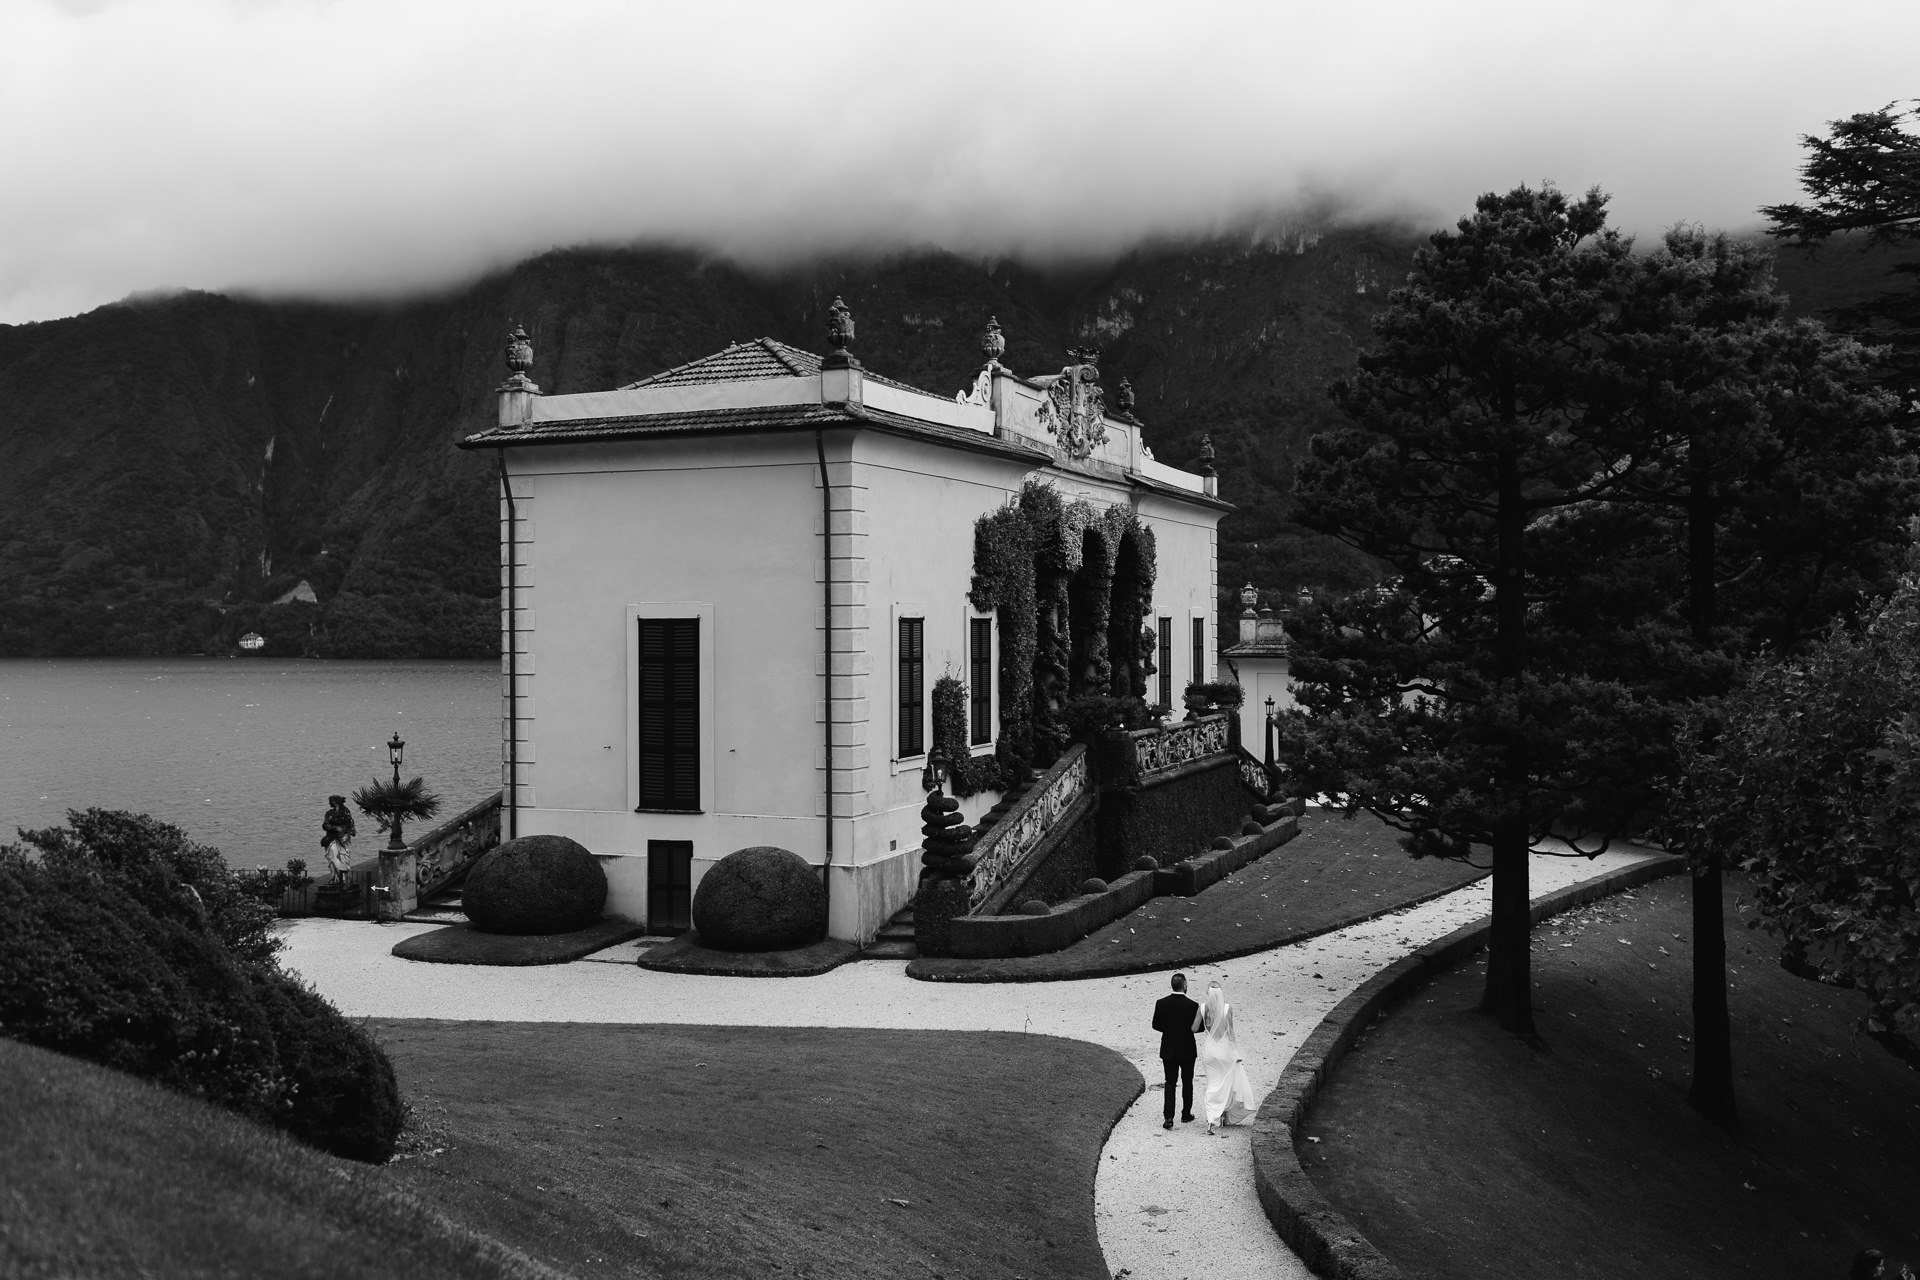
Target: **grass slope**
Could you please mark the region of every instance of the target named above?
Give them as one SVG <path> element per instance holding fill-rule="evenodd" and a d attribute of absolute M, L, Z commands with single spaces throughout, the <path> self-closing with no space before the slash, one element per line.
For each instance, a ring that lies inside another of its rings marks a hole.
<path fill-rule="evenodd" d="M 1234 958 L 1320 934 L 1419 902 L 1482 877 L 1487 872 L 1456 862 L 1433 859 L 1413 860 L 1399 845 L 1399 834 L 1364 812 L 1349 820 L 1334 811 L 1308 809 L 1299 836 L 1191 898 L 1159 897 L 1057 953 L 992 961 L 924 956 L 909 963 L 909 975 L 933 981 L 1044 981 L 1139 973 Z"/>
<path fill-rule="evenodd" d="M 0 1254 L 0 1274 L 15 1280 L 73 1276 L 258 1277 L 549 1277 L 551 1271 L 474 1230 L 454 1226 L 423 1205 L 393 1191 L 386 1170 L 332 1158 L 215 1107 L 108 1069 L 0 1037 Z"/>
<path fill-rule="evenodd" d="M 1325 1194 L 1412 1278 L 1476 1280 L 1489 1275 L 1658 1280 L 1734 1277 L 1780 1280 L 1843 1275 L 1855 1250 L 1869 1245 L 1920 1262 L 1920 1077 L 1852 1028 L 1866 1006 L 1862 996 L 1795 978 L 1777 967 L 1778 939 L 1745 928 L 1729 888 L 1728 934 L 1736 1080 L 1747 1139 L 1729 1141 L 1688 1109 L 1690 1006 L 1689 883 L 1681 876 L 1562 917 L 1539 929 L 1535 942 L 1539 1044 L 1507 1036 L 1473 1010 L 1484 969 L 1472 964 L 1439 979 L 1376 1025 L 1337 1070 L 1307 1119 L 1302 1165 Z"/>
<path fill-rule="evenodd" d="M 1079 1277 L 1107 1280 L 1093 1213 L 1093 1179 L 1106 1133 L 1143 1087 L 1138 1072 L 1117 1054 L 1079 1042 L 1029 1035 L 765 1028 L 390 1021 L 375 1023 L 421 1121 L 410 1155 L 388 1169 L 393 1185 L 576 1276 L 767 1277 Z"/>

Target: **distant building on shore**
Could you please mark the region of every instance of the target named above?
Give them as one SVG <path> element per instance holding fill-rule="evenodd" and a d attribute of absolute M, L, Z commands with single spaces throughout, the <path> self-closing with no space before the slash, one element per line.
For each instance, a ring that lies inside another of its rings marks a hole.
<path fill-rule="evenodd" d="M 1144 445 L 1128 388 L 1102 389 L 1094 353 L 1077 353 L 1061 372 L 1028 379 L 998 363 L 1005 344 L 992 324 L 981 342 L 986 361 L 971 389 L 941 397 L 867 371 L 851 354 L 853 322 L 836 299 L 826 358 L 763 337 L 613 390 L 545 396 L 529 377 L 534 352 L 523 331 L 511 338 L 497 426 L 465 438 L 461 447 L 496 453 L 501 483 L 504 835 L 567 834 L 600 856 L 610 884 L 609 909 L 661 930 L 685 927 L 693 886 L 720 857 L 748 845 L 777 845 L 827 868 L 830 935 L 862 942 L 912 897 L 920 870 L 922 771 L 935 738 L 932 687 L 945 675 L 965 686 L 964 755 L 992 756 L 1031 679 L 1052 680 L 1051 703 L 1075 692 L 1131 692 L 1178 708 L 1187 681 L 1214 679 L 1217 522 L 1226 510 L 1213 478 L 1159 464 Z M 1067 561 L 1027 603 L 1056 644 L 1024 672 L 1005 658 L 1006 610 L 975 608 L 976 524 L 1017 502 L 1032 480 L 1052 487 L 1068 527 Z M 970 822 L 995 802 L 988 791 L 963 802 Z"/>

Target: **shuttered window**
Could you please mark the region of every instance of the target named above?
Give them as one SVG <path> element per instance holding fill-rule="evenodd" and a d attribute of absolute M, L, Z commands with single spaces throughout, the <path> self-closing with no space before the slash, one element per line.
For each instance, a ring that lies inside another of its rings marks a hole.
<path fill-rule="evenodd" d="M 898 619 L 899 634 L 898 643 L 899 666 L 898 687 L 899 706 L 898 753 L 900 758 L 924 754 L 924 694 L 925 672 L 924 649 L 924 618 L 903 618 Z"/>
<path fill-rule="evenodd" d="M 638 620 L 638 808 L 660 810 L 698 810 L 700 802 L 699 753 L 699 618 L 644 618 Z"/>
<path fill-rule="evenodd" d="M 1191 681 L 1197 683 L 1206 682 L 1205 641 L 1205 619 L 1195 617 L 1192 621 L 1192 654 Z"/>
<path fill-rule="evenodd" d="M 993 738 L 992 705 L 992 620 L 988 618 L 971 618 L 969 622 L 969 664 L 970 744 L 977 745 L 989 743 Z"/>
<path fill-rule="evenodd" d="M 1171 652 L 1173 629 L 1171 617 L 1159 617 L 1158 622 L 1157 664 L 1158 668 L 1158 704 L 1164 707 L 1172 707 L 1173 677 Z"/>

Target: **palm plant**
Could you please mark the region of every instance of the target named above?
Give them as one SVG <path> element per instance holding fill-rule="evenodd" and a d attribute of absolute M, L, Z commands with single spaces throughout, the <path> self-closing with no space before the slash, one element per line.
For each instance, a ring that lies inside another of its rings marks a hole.
<path fill-rule="evenodd" d="M 430 819 L 441 809 L 442 801 L 439 795 L 427 790 L 421 776 L 402 783 L 397 776 L 391 780 L 377 779 L 353 792 L 352 800 L 361 811 L 376 821 L 379 831 L 392 831 L 388 848 L 395 849 L 403 848 L 402 829 L 405 820 Z"/>

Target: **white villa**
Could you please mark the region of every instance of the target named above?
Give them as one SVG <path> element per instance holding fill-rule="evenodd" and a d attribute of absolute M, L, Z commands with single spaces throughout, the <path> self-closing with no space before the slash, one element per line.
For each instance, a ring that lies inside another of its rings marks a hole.
<path fill-rule="evenodd" d="M 1145 623 L 1132 678 L 1148 699 L 1177 707 L 1186 682 L 1215 678 L 1216 525 L 1225 510 L 1213 478 L 1159 464 L 1143 444 L 1124 383 L 1110 412 L 1091 354 L 1044 378 L 1020 377 L 997 362 L 1005 343 L 990 325 L 977 383 L 957 396 L 930 394 L 866 371 L 850 354 L 853 324 L 836 299 L 828 357 L 760 338 L 613 390 L 545 396 L 529 377 L 534 354 L 523 331 L 511 339 L 497 425 L 461 441 L 498 457 L 503 558 L 503 837 L 553 832 L 575 838 L 601 858 L 610 886 L 608 910 L 663 930 L 688 926 L 691 891 L 707 867 L 742 846 L 779 845 L 826 869 L 831 936 L 861 943 L 912 897 L 919 875 L 921 779 L 933 733 L 930 688 L 945 673 L 967 686 L 967 751 L 992 755 L 1002 728 L 1001 619 L 970 604 L 978 520 L 1015 502 L 1029 480 L 1045 481 L 1074 509 L 1151 533 L 1152 591 L 1123 619 Z M 963 802 L 970 822 L 996 801 L 991 791 Z"/>

